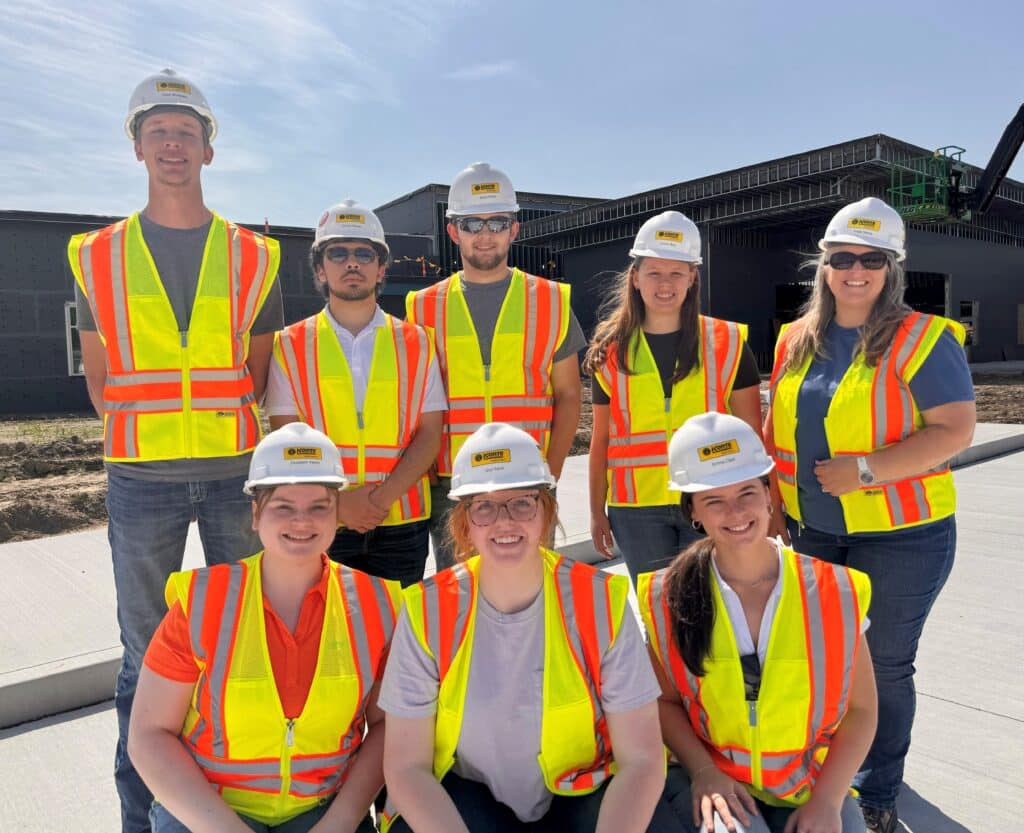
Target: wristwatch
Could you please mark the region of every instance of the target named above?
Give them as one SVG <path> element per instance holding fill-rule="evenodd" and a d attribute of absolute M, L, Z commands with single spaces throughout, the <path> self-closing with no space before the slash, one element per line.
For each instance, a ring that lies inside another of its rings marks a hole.
<path fill-rule="evenodd" d="M 869 466 L 866 454 L 856 458 L 859 482 L 863 485 L 868 486 L 875 483 L 876 478 Z"/>

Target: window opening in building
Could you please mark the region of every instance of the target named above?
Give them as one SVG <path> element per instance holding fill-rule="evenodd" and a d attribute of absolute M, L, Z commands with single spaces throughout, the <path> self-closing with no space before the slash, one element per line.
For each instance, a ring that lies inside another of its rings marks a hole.
<path fill-rule="evenodd" d="M 77 310 L 75 302 L 65 302 L 64 309 L 68 376 L 84 376 L 84 371 L 80 339 L 77 321 Z"/>

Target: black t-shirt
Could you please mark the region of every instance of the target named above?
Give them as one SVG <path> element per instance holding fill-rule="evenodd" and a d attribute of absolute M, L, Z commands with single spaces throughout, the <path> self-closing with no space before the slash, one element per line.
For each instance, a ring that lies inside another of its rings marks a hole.
<path fill-rule="evenodd" d="M 645 337 L 654 359 L 661 379 L 665 398 L 670 398 L 672 386 L 671 379 L 675 371 L 676 350 L 679 334 L 679 330 L 670 333 L 658 334 L 643 333 Z M 733 389 L 738 390 L 761 384 L 755 357 L 745 341 L 742 347 L 739 365 Z M 610 399 L 597 381 L 596 374 L 592 382 L 592 404 L 605 405 L 610 404 Z"/>

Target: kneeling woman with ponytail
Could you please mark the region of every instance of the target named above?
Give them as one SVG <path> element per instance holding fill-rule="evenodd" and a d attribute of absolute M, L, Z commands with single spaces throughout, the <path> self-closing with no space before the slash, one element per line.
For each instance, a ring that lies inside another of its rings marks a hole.
<path fill-rule="evenodd" d="M 745 422 L 729 415 L 709 413 L 689 419 L 673 436 L 668 453 L 672 489 L 683 492 L 683 509 L 706 530 L 707 538 L 690 546 L 667 569 L 639 577 L 638 596 L 663 694 L 659 702 L 663 740 L 689 773 L 693 823 L 709 831 L 742 831 L 746 833 L 849 833 L 866 830 L 860 812 L 849 795 L 849 784 L 868 751 L 878 718 L 872 666 L 863 634 L 870 597 L 870 580 L 858 571 L 803 556 L 767 537 L 772 513 L 767 478 L 773 466 L 759 438 Z"/>

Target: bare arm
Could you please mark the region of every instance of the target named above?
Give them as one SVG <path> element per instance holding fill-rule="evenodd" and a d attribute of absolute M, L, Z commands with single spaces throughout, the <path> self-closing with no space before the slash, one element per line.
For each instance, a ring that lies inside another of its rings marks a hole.
<path fill-rule="evenodd" d="M 182 743 L 179 736 L 193 690 L 194 684 L 176 682 L 160 676 L 144 665 L 140 673 L 129 727 L 128 752 L 139 774 L 160 802 L 193 833 L 249 833 L 249 828 L 214 790 Z"/>
<path fill-rule="evenodd" d="M 547 457 L 547 461 L 552 473 L 556 478 L 560 477 L 564 463 L 578 430 L 582 395 L 578 358 L 575 354 L 563 359 L 552 366 L 551 374 L 554 402 L 554 412 Z"/>
<path fill-rule="evenodd" d="M 657 704 L 652 702 L 638 708 L 619 713 L 607 713 L 607 722 L 617 770 L 602 798 L 595 833 L 643 833 L 647 828 L 665 785 L 665 765 L 663 747 L 660 741 Z"/>
<path fill-rule="evenodd" d="M 409 719 L 388 715 L 386 721 L 384 755 L 384 772 L 390 796 L 397 809 L 416 833 L 469 833 L 467 828 L 451 798 L 434 776 L 432 768 L 435 717 Z"/>
<path fill-rule="evenodd" d="M 274 340 L 274 332 L 250 336 L 248 356 L 246 360 L 246 365 L 254 386 L 254 392 L 257 402 L 261 402 L 265 393 Z"/>
<path fill-rule="evenodd" d="M 732 414 L 741 419 L 753 428 L 759 437 L 762 437 L 762 417 L 759 385 L 753 385 L 748 387 L 732 391 L 729 398 L 729 408 Z"/>
<path fill-rule="evenodd" d="M 607 466 L 609 431 L 609 405 L 592 405 L 592 430 L 588 461 L 590 514 L 591 518 L 591 535 L 595 549 L 607 558 L 611 558 L 614 543 L 606 510 L 608 488 L 607 473 Z"/>
<path fill-rule="evenodd" d="M 107 358 L 106 349 L 97 331 L 80 331 L 80 341 L 84 371 L 90 401 L 96 413 L 102 421 L 105 415 L 104 400 L 104 389 L 107 372 Z"/>

